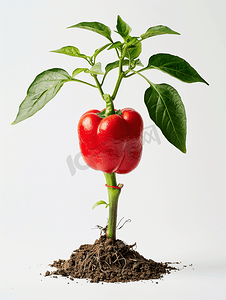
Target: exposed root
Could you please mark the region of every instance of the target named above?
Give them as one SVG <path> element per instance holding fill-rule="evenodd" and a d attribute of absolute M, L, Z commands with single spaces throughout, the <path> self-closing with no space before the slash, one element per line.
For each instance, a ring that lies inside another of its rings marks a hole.
<path fill-rule="evenodd" d="M 97 239 L 93 245 L 87 244 L 81 245 L 79 249 L 73 251 L 69 260 L 61 260 L 55 261 L 49 266 L 57 268 L 57 270 L 52 272 L 47 271 L 45 276 L 54 275 L 59 275 L 71 278 L 83 278 L 90 279 L 91 282 L 97 282 L 101 281 L 110 282 L 123 282 L 143 280 L 154 279 L 158 279 L 175 268 L 170 267 L 169 263 L 157 263 L 150 259 L 145 258 L 132 248 L 136 247 L 136 242 L 132 245 L 126 245 L 123 241 L 119 240 L 114 241 L 106 237 L 106 235 L 102 235 L 99 239 Z"/>

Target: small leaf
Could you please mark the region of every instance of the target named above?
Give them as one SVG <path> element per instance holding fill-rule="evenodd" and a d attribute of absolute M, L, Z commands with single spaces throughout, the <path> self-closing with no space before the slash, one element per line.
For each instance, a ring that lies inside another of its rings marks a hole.
<path fill-rule="evenodd" d="M 144 69 L 157 69 L 162 71 L 170 75 L 175 77 L 180 80 L 187 83 L 202 82 L 208 84 L 197 72 L 190 64 L 180 57 L 169 54 L 164 54 L 161 53 L 154 55 L 149 58 L 148 66 Z"/>
<path fill-rule="evenodd" d="M 52 52 L 64 54 L 71 56 L 83 58 L 85 58 L 86 60 L 87 56 L 85 55 L 80 53 L 79 49 L 73 46 L 67 46 L 63 47 L 57 50 L 49 51 Z"/>
<path fill-rule="evenodd" d="M 140 59 L 137 59 L 133 61 L 134 63 L 134 67 L 139 66 L 143 66 L 142 61 L 141 63 Z"/>
<path fill-rule="evenodd" d="M 84 72 L 94 74 L 94 75 L 101 74 L 99 75 L 104 75 L 103 71 L 101 69 L 101 63 L 99 62 L 97 63 L 93 66 L 92 67 L 89 71 L 88 69 Z"/>
<path fill-rule="evenodd" d="M 127 50 L 127 52 L 126 57 L 130 58 L 132 60 L 138 57 L 140 54 L 142 50 L 142 45 L 140 41 L 134 46 L 133 44 L 135 43 L 135 40 Z"/>
<path fill-rule="evenodd" d="M 151 27 L 145 32 L 147 33 L 145 33 L 140 36 L 143 40 L 150 37 L 159 35 L 168 34 L 175 34 L 179 35 L 181 34 L 177 32 L 172 30 L 168 27 L 163 25 L 159 25 L 157 26 Z"/>
<path fill-rule="evenodd" d="M 137 37 L 129 37 L 127 40 L 127 46 L 131 47 L 134 46 L 135 47 L 139 42 L 139 38 Z"/>
<path fill-rule="evenodd" d="M 27 94 L 24 100 L 19 107 L 19 111 L 16 118 L 12 124 L 18 123 L 30 117 L 36 113 L 36 112 L 42 108 L 56 95 L 63 85 L 66 82 L 71 80 L 71 77 L 65 70 L 57 68 L 53 68 L 55 69 L 50 69 L 43 72 L 38 75 L 34 80 L 28 89 Z"/>
<path fill-rule="evenodd" d="M 95 53 L 93 55 L 94 58 L 96 58 L 98 54 L 99 54 L 104 50 L 110 45 L 112 44 L 110 43 L 107 44 L 95 50 Z"/>
<path fill-rule="evenodd" d="M 119 60 L 114 62 L 113 62 L 106 65 L 105 70 L 105 75 L 110 71 L 114 69 L 119 67 Z M 140 60 L 141 59 L 138 59 L 132 62 L 133 64 L 134 62 L 134 66 L 132 67 L 139 66 L 143 66 L 143 65 Z M 125 59 L 124 61 L 123 59 L 123 64 L 124 66 L 129 65 L 129 60 Z"/>
<path fill-rule="evenodd" d="M 180 97 L 178 93 L 172 86 L 165 84 L 153 84 L 145 91 L 144 100 L 146 105 L 149 113 L 150 117 L 161 130 L 166 139 L 181 151 L 186 154 L 186 115 L 184 106 Z"/>
<path fill-rule="evenodd" d="M 82 22 L 75 25 L 68 27 L 69 28 L 78 28 L 85 29 L 96 32 L 97 33 L 105 37 L 112 42 L 113 42 L 111 38 L 111 32 L 110 28 L 103 24 L 98 22 Z"/>
<path fill-rule="evenodd" d="M 73 77 L 74 77 L 79 74 L 79 73 L 84 72 L 88 70 L 87 68 L 77 68 L 73 71 L 72 76 Z"/>
<path fill-rule="evenodd" d="M 117 33 L 121 35 L 125 41 L 129 36 L 130 32 L 132 31 L 131 27 L 125 22 L 123 21 L 119 15 L 118 15 L 117 19 L 117 23 L 116 27 L 117 29 Z"/>
<path fill-rule="evenodd" d="M 112 70 L 119 67 L 119 60 L 114 62 L 113 62 L 106 65 L 105 70 L 106 74 L 107 73 Z M 123 63 L 128 65 L 129 64 L 129 60 L 124 60 Z"/>
<path fill-rule="evenodd" d="M 112 44 L 111 45 L 107 50 L 111 50 L 112 49 L 117 48 L 121 50 L 123 44 L 119 41 L 116 42 Z"/>
<path fill-rule="evenodd" d="M 114 62 L 113 62 L 106 65 L 105 70 L 106 74 L 107 73 L 112 70 L 119 67 L 119 60 Z M 129 65 L 129 60 L 123 60 L 123 65 Z"/>
<path fill-rule="evenodd" d="M 92 206 L 92 210 L 96 208 L 98 206 L 103 204 L 107 206 L 104 207 L 106 208 L 110 205 L 105 202 L 106 201 L 101 200 L 97 202 Z"/>

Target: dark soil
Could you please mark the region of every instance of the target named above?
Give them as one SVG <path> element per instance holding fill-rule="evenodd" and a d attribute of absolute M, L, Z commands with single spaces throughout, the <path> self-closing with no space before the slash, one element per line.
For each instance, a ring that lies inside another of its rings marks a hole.
<path fill-rule="evenodd" d="M 87 244 L 81 245 L 79 249 L 73 251 L 69 260 L 64 260 L 60 259 L 49 265 L 56 268 L 56 270 L 46 272 L 45 276 L 54 275 L 52 276 L 60 275 L 71 279 L 78 278 L 88 279 L 92 282 L 124 282 L 144 280 L 157 279 L 162 278 L 164 274 L 170 273 L 171 270 L 177 270 L 169 264 L 171 263 L 159 263 L 145 258 L 132 248 L 134 248 L 136 244 L 132 245 L 126 245 L 123 241 L 119 240 L 114 241 L 106 238 L 104 234 L 98 239 L 96 240 L 94 244 Z"/>

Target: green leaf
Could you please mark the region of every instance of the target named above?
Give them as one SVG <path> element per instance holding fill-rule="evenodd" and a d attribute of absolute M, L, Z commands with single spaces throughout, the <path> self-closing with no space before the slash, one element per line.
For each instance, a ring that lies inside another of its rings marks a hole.
<path fill-rule="evenodd" d="M 143 66 L 142 61 L 141 63 L 140 59 L 137 59 L 132 62 L 132 66 L 135 68 L 137 66 Z"/>
<path fill-rule="evenodd" d="M 107 73 L 112 70 L 119 67 L 119 60 L 116 61 L 108 64 L 107 64 L 105 68 L 105 72 Z M 129 65 L 129 60 L 123 60 L 123 65 Z"/>
<path fill-rule="evenodd" d="M 97 63 L 93 66 L 92 67 L 89 71 L 88 69 L 84 72 L 89 73 L 96 75 L 101 74 L 99 75 L 104 75 L 104 73 L 101 69 L 101 63 L 99 62 Z"/>
<path fill-rule="evenodd" d="M 30 117 L 42 108 L 56 95 L 63 85 L 66 82 L 71 80 L 71 77 L 65 70 L 57 68 L 53 68 L 55 69 L 50 69 L 43 72 L 36 77 L 28 89 L 27 94 L 24 100 L 19 107 L 19 111 L 16 118 L 12 124 L 18 123 Z"/>
<path fill-rule="evenodd" d="M 208 84 L 197 72 L 190 64 L 180 57 L 169 54 L 164 54 L 160 53 L 150 57 L 148 64 L 148 66 L 144 69 L 157 69 L 162 71 L 182 81 L 187 83 L 202 82 Z"/>
<path fill-rule="evenodd" d="M 110 45 L 112 44 L 110 43 L 107 44 L 95 50 L 95 52 L 92 57 L 94 57 L 94 60 L 96 58 L 98 54 L 99 54 L 104 50 Z"/>
<path fill-rule="evenodd" d="M 119 60 L 114 62 L 113 62 L 106 65 L 105 70 L 104 78 L 103 81 L 108 73 L 109 72 L 114 69 L 119 67 Z M 124 58 L 123 63 L 123 65 L 129 65 L 129 60 L 125 60 Z"/>
<path fill-rule="evenodd" d="M 105 37 L 112 42 L 113 42 L 111 38 L 111 32 L 110 28 L 103 24 L 98 22 L 82 22 L 75 25 L 68 27 L 69 28 L 77 28 L 86 29 L 97 33 Z"/>
<path fill-rule="evenodd" d="M 163 25 L 157 25 L 159 26 L 150 27 L 145 33 L 140 36 L 143 40 L 150 37 L 159 35 L 168 34 L 174 34 L 179 35 L 181 34 L 177 32 L 172 30 L 168 27 Z"/>
<path fill-rule="evenodd" d="M 135 46 L 131 45 L 132 46 L 128 48 L 127 51 L 126 57 L 130 58 L 132 60 L 138 57 L 140 54 L 142 50 L 142 47 L 141 42 L 138 42 Z"/>
<path fill-rule="evenodd" d="M 105 206 L 106 209 L 109 205 L 109 204 L 102 200 L 101 200 L 97 202 L 92 206 L 92 210 L 96 208 L 98 206 L 103 204 L 107 206 Z"/>
<path fill-rule="evenodd" d="M 105 68 L 105 75 L 110 71 L 114 69 L 119 67 L 119 60 L 116 61 L 108 64 L 107 64 Z M 143 66 L 143 65 L 140 60 L 141 59 L 138 59 L 133 62 L 134 63 L 134 67 L 137 66 Z M 125 59 L 124 61 L 123 59 L 123 65 L 126 66 L 124 65 L 129 65 L 129 60 Z"/>
<path fill-rule="evenodd" d="M 125 41 L 129 36 L 130 32 L 132 31 L 131 27 L 125 22 L 122 19 L 118 14 L 117 21 L 116 29 L 117 27 L 117 33 L 121 35 Z"/>
<path fill-rule="evenodd" d="M 153 84 L 145 91 L 144 100 L 150 117 L 161 130 L 166 139 L 181 151 L 186 154 L 186 115 L 184 106 L 180 97 L 178 93 L 172 86 L 165 84 Z"/>
<path fill-rule="evenodd" d="M 79 73 L 84 72 L 90 69 L 84 68 L 77 68 L 73 71 L 72 76 L 73 77 L 74 77 L 79 74 Z"/>
<path fill-rule="evenodd" d="M 112 49 L 117 48 L 121 50 L 123 44 L 119 41 L 117 41 L 112 44 L 111 45 L 107 50 L 111 50 Z"/>
<path fill-rule="evenodd" d="M 49 51 L 52 52 L 64 54 L 71 56 L 78 57 L 86 59 L 88 57 L 85 55 L 80 53 L 79 49 L 73 46 L 67 46 L 63 47 L 57 50 Z"/>
<path fill-rule="evenodd" d="M 129 37 L 127 40 L 127 46 L 132 47 L 134 46 L 135 48 L 136 44 L 138 44 L 140 42 L 138 37 Z"/>

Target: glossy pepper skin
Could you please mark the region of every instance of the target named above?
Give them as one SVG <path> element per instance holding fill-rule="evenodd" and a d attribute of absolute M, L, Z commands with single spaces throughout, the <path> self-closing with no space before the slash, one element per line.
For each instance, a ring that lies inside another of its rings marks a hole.
<path fill-rule="evenodd" d="M 137 167 L 140 161 L 142 153 L 143 121 L 139 113 L 130 108 L 121 109 L 121 115 L 117 114 L 113 114 L 102 119 L 98 114 L 100 110 L 91 110 L 83 114 L 80 119 L 78 125 L 78 132 L 80 149 L 84 160 L 91 168 L 102 171 L 106 173 L 110 173 L 114 172 L 120 174 L 125 174 L 130 172 Z"/>

